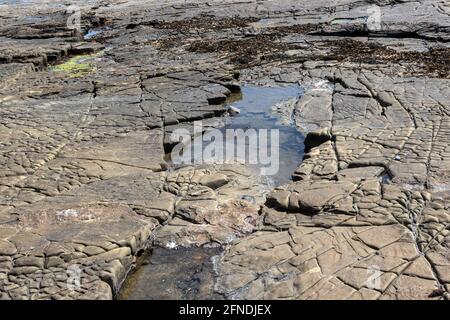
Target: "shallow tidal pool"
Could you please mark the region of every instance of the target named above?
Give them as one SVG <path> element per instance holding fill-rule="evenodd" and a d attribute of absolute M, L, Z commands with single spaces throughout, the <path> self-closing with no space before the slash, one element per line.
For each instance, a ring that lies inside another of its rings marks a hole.
<path fill-rule="evenodd" d="M 213 293 L 214 279 L 214 257 L 216 257 L 223 251 L 219 248 L 180 248 L 176 249 L 154 248 L 152 252 L 142 257 L 137 269 L 128 277 L 115 299 L 122 300 L 166 300 L 170 299 L 187 300 L 212 299 L 220 299 L 220 296 Z"/>
<path fill-rule="evenodd" d="M 302 161 L 304 154 L 304 136 L 297 129 L 292 118 L 292 113 L 294 105 L 303 92 L 300 86 L 294 85 L 283 87 L 267 87 L 245 86 L 242 89 L 242 99 L 230 104 L 228 104 L 241 110 L 239 115 L 230 117 L 226 119 L 226 124 L 224 129 L 247 129 L 252 128 L 258 130 L 264 129 L 273 130 L 278 130 L 279 134 L 279 170 L 274 174 L 268 175 L 268 179 L 275 185 L 279 185 L 287 182 L 291 180 L 292 175 Z M 259 168 L 268 166 L 259 162 L 255 167 Z M 271 139 L 268 137 L 268 150 L 271 150 Z M 247 146 L 251 150 L 251 146 Z"/>
<path fill-rule="evenodd" d="M 136 269 L 129 275 L 116 298 L 121 300 L 126 299 L 180 299 L 184 300 L 197 299 L 221 299 L 222 297 L 214 292 L 215 276 L 215 264 L 219 259 L 223 249 L 219 247 L 215 248 L 185 248 L 179 247 L 173 249 L 156 247 L 146 252 L 141 258 Z M 262 87 L 244 86 L 240 95 L 230 98 L 225 107 L 240 111 L 224 119 L 224 126 L 216 130 L 224 132 L 228 129 L 256 129 L 276 129 L 279 133 L 279 171 L 274 175 L 266 176 L 272 185 L 279 185 L 290 181 L 293 173 L 302 161 L 304 154 L 304 136 L 296 129 L 292 116 L 294 107 L 302 93 L 302 88 L 298 86 L 276 87 Z M 260 169 L 261 164 L 257 164 L 251 169 Z M 199 139 L 200 143 L 205 137 L 201 136 L 193 140 Z M 203 151 L 204 143 L 198 150 Z M 247 146 L 248 150 L 252 150 L 251 146 Z"/>
<path fill-rule="evenodd" d="M 212 128 L 193 130 L 195 138 L 176 155 L 171 157 L 171 167 L 176 168 L 179 164 L 237 163 L 244 164 L 257 175 L 264 176 L 270 186 L 276 186 L 289 182 L 293 174 L 302 161 L 304 154 L 304 135 L 295 127 L 293 116 L 294 106 L 304 91 L 297 85 L 282 87 L 268 87 L 242 86 L 241 93 L 233 95 L 227 102 L 225 107 L 230 115 L 223 118 L 220 127 Z"/>

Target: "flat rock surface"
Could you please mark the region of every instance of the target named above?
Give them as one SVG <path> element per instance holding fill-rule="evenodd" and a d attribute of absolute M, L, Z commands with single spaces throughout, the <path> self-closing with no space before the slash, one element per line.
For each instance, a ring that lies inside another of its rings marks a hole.
<path fill-rule="evenodd" d="M 126 1 L 77 1 L 71 9 L 57 2 L 0 3 L 0 299 L 114 299 L 142 252 L 154 246 L 159 253 L 146 267 L 146 276 L 134 279 L 157 281 L 153 291 L 141 292 L 143 285 L 125 285 L 127 297 L 154 297 L 155 290 L 169 276 L 171 287 L 160 298 L 288 299 L 449 299 L 450 290 L 450 46 L 450 7 L 447 1 L 303 1 L 148 1 L 138 0 Z M 213 165 L 172 169 L 166 154 L 175 143 L 169 136 L 175 129 L 188 127 L 194 120 L 203 120 L 211 127 L 219 126 L 227 110 L 226 104 L 243 84 L 258 86 L 301 85 L 305 93 L 279 112 L 304 134 L 306 154 L 289 183 L 272 188 L 241 165 Z M 185 259 L 192 251 L 206 271 L 198 274 L 195 261 L 174 267 L 178 259 Z M 186 291 L 192 279 L 176 278 L 181 269 L 200 279 L 193 293 Z M 80 23 L 73 28 L 73 8 L 80 11 Z"/>

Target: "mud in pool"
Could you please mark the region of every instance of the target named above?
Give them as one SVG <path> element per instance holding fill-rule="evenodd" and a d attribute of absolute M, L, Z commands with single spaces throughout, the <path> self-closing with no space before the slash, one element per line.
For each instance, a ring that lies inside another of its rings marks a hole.
<path fill-rule="evenodd" d="M 222 297 L 214 293 L 214 261 L 221 253 L 221 248 L 183 248 L 173 249 L 155 248 L 152 252 L 142 257 L 137 269 L 127 279 L 116 298 L 119 300 L 164 300 L 168 299 L 187 300 L 219 299 Z"/>
<path fill-rule="evenodd" d="M 230 110 L 230 116 L 222 119 L 219 130 L 223 141 L 218 143 L 216 133 L 207 129 L 203 132 L 203 136 L 197 136 L 188 148 L 185 147 L 169 161 L 169 166 L 174 169 L 185 164 L 222 163 L 232 161 L 243 163 L 256 175 L 263 175 L 271 187 L 283 184 L 292 180 L 292 175 L 302 161 L 304 154 L 304 135 L 296 129 L 292 115 L 295 105 L 303 91 L 301 87 L 297 85 L 282 87 L 267 87 L 243 86 L 241 94 L 228 101 L 225 107 Z M 230 140 L 229 131 L 237 136 Z M 238 149 L 245 150 L 245 155 L 240 154 Z M 205 148 L 214 149 L 214 152 L 207 152 Z M 187 148 L 190 153 L 185 153 Z M 275 134 L 279 136 L 278 141 Z M 227 156 L 233 154 L 232 158 Z M 212 143 L 215 147 L 211 148 Z"/>

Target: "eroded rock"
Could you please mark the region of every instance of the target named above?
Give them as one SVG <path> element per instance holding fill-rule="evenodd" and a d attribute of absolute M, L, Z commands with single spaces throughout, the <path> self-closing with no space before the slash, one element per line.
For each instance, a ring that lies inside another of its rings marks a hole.
<path fill-rule="evenodd" d="M 448 17 L 444 4 L 427 1 L 378 4 L 382 19 L 382 30 L 371 30 L 367 24 L 368 1 L 327 3 L 304 1 L 229 2 L 212 8 L 210 2 L 195 1 L 174 5 L 132 0 L 126 6 L 102 5 L 76 1 L 83 13 L 82 33 L 96 27 L 102 30 L 92 38 L 67 28 L 66 12 L 40 4 L 22 7 L 18 16 L 17 4 L 3 5 L 0 26 L 0 293 L 0 299 L 113 299 L 135 262 L 135 256 L 152 243 L 166 248 L 228 245 L 214 264 L 214 276 L 208 274 L 208 280 L 215 297 L 247 299 L 435 299 L 449 298 L 449 142 Z M 189 128 L 192 121 L 203 119 L 207 127 L 218 127 L 227 111 L 223 104 L 239 90 L 239 80 L 251 85 L 301 84 L 305 93 L 299 98 L 275 108 L 306 135 L 307 155 L 294 174 L 294 181 L 271 191 L 266 200 L 267 185 L 241 167 L 232 166 L 168 169 L 165 155 L 176 142 L 169 137 L 178 128 Z M 62 61 L 70 61 L 59 68 L 47 68 Z M 243 17 L 242 12 L 251 12 L 253 17 Z M 202 291 L 202 298 L 214 296 Z"/>

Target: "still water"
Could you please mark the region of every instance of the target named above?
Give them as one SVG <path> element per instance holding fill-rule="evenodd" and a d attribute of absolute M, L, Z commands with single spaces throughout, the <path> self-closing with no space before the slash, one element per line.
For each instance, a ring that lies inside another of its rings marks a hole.
<path fill-rule="evenodd" d="M 296 129 L 292 116 L 295 105 L 302 93 L 302 88 L 298 85 L 282 87 L 266 87 L 244 86 L 241 93 L 232 97 L 224 108 L 230 109 L 230 116 L 224 118 L 219 129 L 193 129 L 195 138 L 189 145 L 172 153 L 172 162 L 176 164 L 195 164 L 233 162 L 243 163 L 252 171 L 265 177 L 271 186 L 283 184 L 291 180 L 291 176 L 303 159 L 304 153 L 304 136 Z"/>

